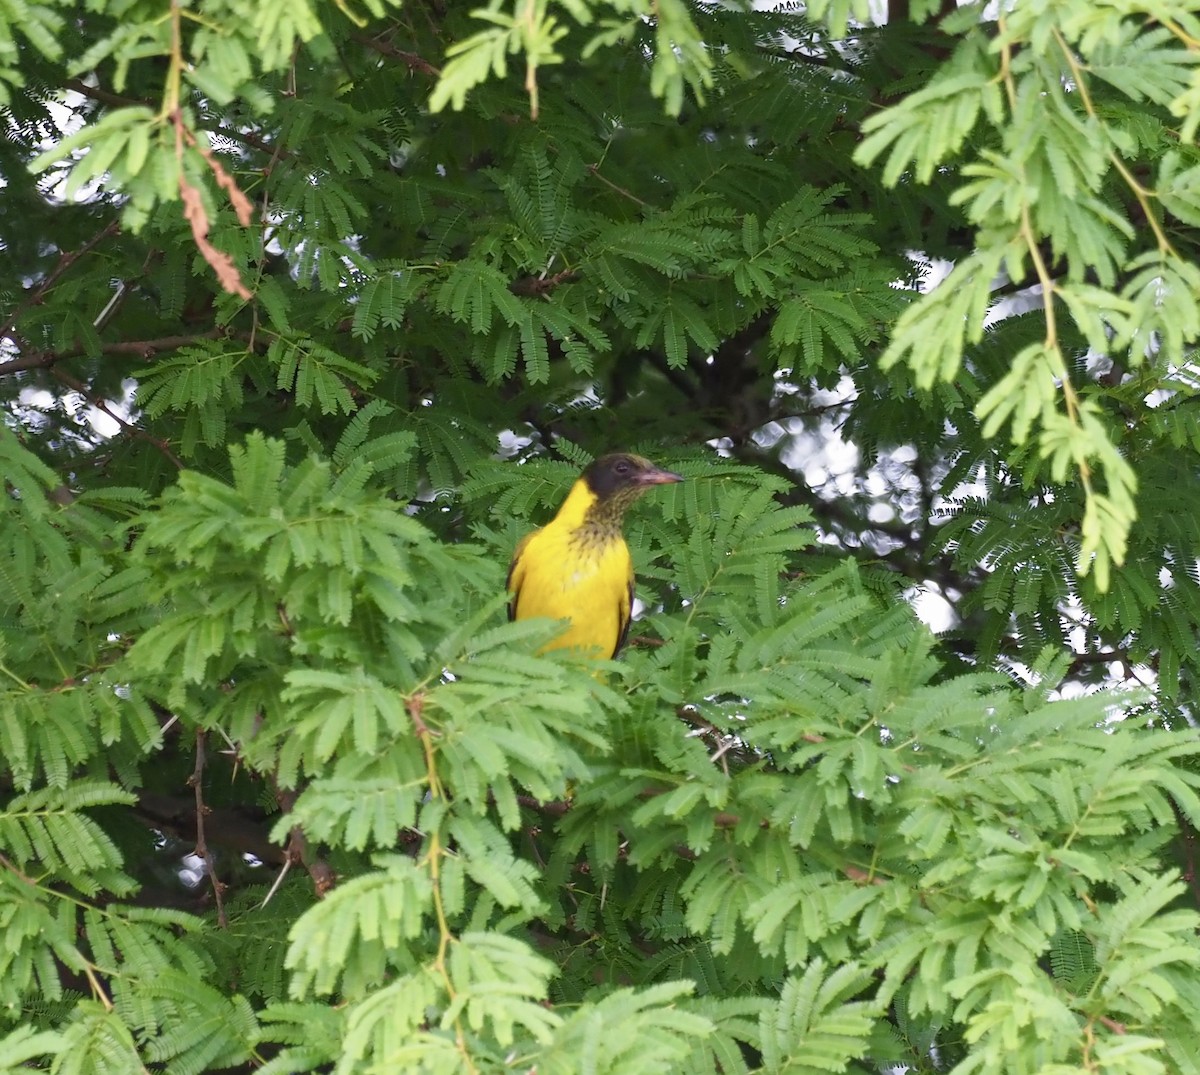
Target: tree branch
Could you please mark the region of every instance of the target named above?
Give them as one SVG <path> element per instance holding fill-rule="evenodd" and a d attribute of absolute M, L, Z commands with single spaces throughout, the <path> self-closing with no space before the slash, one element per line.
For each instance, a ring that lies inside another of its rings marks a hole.
<path fill-rule="evenodd" d="M 128 433 L 136 439 L 143 440 L 162 452 L 176 468 L 182 470 L 185 464 L 171 451 L 167 441 L 153 436 L 111 409 L 107 401 L 91 393 L 85 385 L 61 369 L 53 369 L 50 374 L 69 388 L 83 396 L 90 404 L 115 421 Z"/>
<path fill-rule="evenodd" d="M 564 283 L 574 282 L 580 279 L 583 274 L 576 270 L 564 270 L 558 273 L 548 276 L 526 276 L 513 280 L 509 285 L 509 291 L 516 295 L 523 296 L 541 296 L 551 292 Z"/>
<path fill-rule="evenodd" d="M 374 38 L 366 34 L 353 34 L 353 39 L 358 43 L 386 57 L 399 60 L 406 64 L 410 70 L 419 71 L 423 74 L 436 78 L 440 77 L 441 70 L 418 54 L 397 48 L 388 42 Z"/>
<path fill-rule="evenodd" d="M 17 306 L 0 329 L 0 339 L 6 338 L 18 342 L 13 335 L 13 330 L 21 317 L 34 306 L 40 304 L 45 295 L 62 276 L 79 260 L 107 239 L 119 232 L 120 228 L 119 220 L 113 220 L 100 231 L 76 250 L 63 252 L 56 264 L 39 284 L 35 286 L 24 301 Z M 4 371 L 8 364 L 0 365 L 0 372 Z"/>
<path fill-rule="evenodd" d="M 92 86 L 76 78 L 65 80 L 62 84 L 62 88 L 94 101 L 116 107 L 128 107 L 133 106 L 154 107 L 153 103 L 148 100 L 123 96 L 104 89 L 98 86 Z"/>
<path fill-rule="evenodd" d="M 1200 907 L 1200 875 L 1197 868 L 1197 848 L 1198 836 L 1196 828 L 1173 799 L 1172 807 L 1177 819 L 1184 862 L 1181 876 L 1188 886 L 1195 904 Z"/>
<path fill-rule="evenodd" d="M 118 341 L 99 344 L 98 352 L 103 355 L 128 355 L 148 360 L 160 352 L 172 350 L 205 340 L 220 339 L 238 339 L 248 342 L 248 335 L 232 332 L 219 328 L 202 333 L 166 336 L 146 340 Z M 64 360 L 94 353 L 82 346 L 68 351 L 35 351 L 0 364 L 0 377 L 36 369 L 47 369 Z"/>
<path fill-rule="evenodd" d="M 337 877 L 331 866 L 320 856 L 311 857 L 309 843 L 302 827 L 298 825 L 292 827 L 284 853 L 286 857 L 285 870 L 289 864 L 302 864 L 309 874 L 318 898 L 323 898 L 336 885 Z M 290 814 L 297 798 L 297 792 L 279 788 L 272 777 L 276 800 L 283 813 Z"/>
<path fill-rule="evenodd" d="M 195 767 L 187 782 L 194 789 L 195 801 L 196 843 L 195 855 L 203 860 L 213 891 L 219 927 L 227 929 L 229 924 L 223 901 L 223 892 L 224 886 L 217 876 L 214 859 L 208 848 L 206 839 L 204 822 L 207 811 L 203 799 L 202 782 L 205 759 L 205 733 L 201 728 L 196 731 Z"/>

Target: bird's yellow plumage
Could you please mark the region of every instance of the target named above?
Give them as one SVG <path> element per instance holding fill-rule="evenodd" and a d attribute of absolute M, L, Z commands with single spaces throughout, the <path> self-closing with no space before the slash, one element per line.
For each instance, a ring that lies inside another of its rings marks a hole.
<path fill-rule="evenodd" d="M 545 617 L 569 621 L 567 628 L 545 648 L 574 648 L 597 657 L 614 657 L 624 641 L 630 619 L 634 588 L 632 561 L 620 528 L 625 511 L 649 486 L 682 480 L 680 476 L 658 468 L 639 456 L 620 454 L 598 458 L 575 483 L 554 519 L 546 526 L 526 536 L 517 547 L 509 570 L 510 618 Z"/>

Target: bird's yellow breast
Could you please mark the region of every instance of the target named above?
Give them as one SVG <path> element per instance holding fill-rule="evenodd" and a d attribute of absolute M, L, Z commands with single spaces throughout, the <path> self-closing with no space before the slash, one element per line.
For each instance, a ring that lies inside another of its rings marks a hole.
<path fill-rule="evenodd" d="M 529 535 L 518 547 L 510 571 L 509 588 L 513 594 L 513 618 L 545 617 L 570 621 L 568 627 L 547 648 L 576 648 L 602 658 L 614 656 L 622 641 L 631 613 L 633 574 L 629 549 L 619 532 L 598 533 L 583 524 L 587 508 L 594 498 L 582 483 L 577 483 L 553 522 Z"/>

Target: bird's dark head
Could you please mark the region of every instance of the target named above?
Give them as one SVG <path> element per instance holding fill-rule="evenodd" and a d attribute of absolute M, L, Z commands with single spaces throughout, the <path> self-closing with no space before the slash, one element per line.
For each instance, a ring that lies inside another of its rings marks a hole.
<path fill-rule="evenodd" d="M 599 457 L 584 471 L 582 476 L 588 487 L 600 503 L 614 503 L 623 508 L 633 501 L 651 486 L 682 481 L 681 475 L 658 468 L 645 458 L 628 453 L 616 453 Z"/>

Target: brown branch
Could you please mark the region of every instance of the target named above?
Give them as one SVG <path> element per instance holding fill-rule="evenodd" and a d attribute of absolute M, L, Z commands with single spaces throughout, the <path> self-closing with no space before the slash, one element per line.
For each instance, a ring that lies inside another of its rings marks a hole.
<path fill-rule="evenodd" d="M 331 866 L 321 857 L 310 858 L 307 838 L 301 826 L 296 826 L 290 831 L 289 840 L 285 850 L 289 862 L 304 865 L 312 880 L 317 898 L 323 898 L 336 885 L 337 877 Z"/>
<path fill-rule="evenodd" d="M 148 359 L 155 356 L 158 352 L 177 349 L 200 341 L 218 339 L 245 339 L 242 334 L 230 333 L 222 329 L 213 329 L 202 333 L 184 334 L 159 337 L 146 340 L 123 341 L 101 344 L 99 350 L 101 354 L 126 355 Z"/>
<path fill-rule="evenodd" d="M 67 79 L 62 84 L 62 88 L 69 90 L 94 101 L 116 107 L 144 107 L 153 108 L 154 104 L 149 100 L 123 96 L 99 87 L 93 87 L 78 79 Z"/>
<path fill-rule="evenodd" d="M 204 821 L 207 810 L 203 802 L 202 782 L 205 759 L 205 732 L 199 728 L 196 733 L 195 767 L 187 783 L 193 787 L 195 796 L 196 840 L 195 855 L 203 860 L 212 886 L 219 925 L 222 929 L 227 929 L 229 924 L 223 901 L 224 886 L 217 876 L 214 859 L 207 846 Z"/>
<path fill-rule="evenodd" d="M 96 353 L 104 355 L 129 355 L 147 360 L 163 351 L 172 350 L 205 340 L 229 338 L 238 339 L 248 338 L 238 333 L 230 333 L 222 329 L 215 329 L 202 333 L 167 336 L 144 340 L 104 342 L 95 350 L 79 347 L 66 351 L 31 351 L 27 354 L 0 364 L 0 377 L 36 369 L 48 368 L 64 360 Z"/>
<path fill-rule="evenodd" d="M 842 866 L 842 871 L 849 880 L 861 885 L 869 884 L 882 886 L 886 884 L 886 880 L 874 874 L 853 865 Z"/>
<path fill-rule="evenodd" d="M 100 231 L 76 250 L 63 252 L 56 264 L 39 284 L 34 287 L 27 298 L 17 306 L 0 329 L 0 338 L 12 338 L 12 331 L 19 320 L 30 308 L 41 303 L 45 295 L 70 267 L 105 240 L 119 232 L 120 224 L 118 220 L 113 220 Z M 2 372 L 5 366 L 0 366 Z"/>
<path fill-rule="evenodd" d="M 571 803 L 567 801 L 541 801 L 532 796 L 517 795 L 517 802 L 527 808 L 550 817 L 563 817 L 571 808 Z"/>
<path fill-rule="evenodd" d="M 511 282 L 508 287 L 511 293 L 521 296 L 540 296 L 550 293 L 562 284 L 578 281 L 583 275 L 577 270 L 564 270 L 553 275 L 545 277 L 537 277 L 531 276 L 521 277 Z"/>
<path fill-rule="evenodd" d="M 331 866 L 320 856 L 313 857 L 310 853 L 310 846 L 305 833 L 301 826 L 297 825 L 290 830 L 288 842 L 284 849 L 285 861 L 285 870 L 292 864 L 303 865 L 309 874 L 318 898 L 323 898 L 337 884 L 337 876 Z M 276 801 L 283 813 L 290 814 L 297 798 L 297 792 L 279 788 L 273 775 L 270 780 L 274 788 Z"/>
<path fill-rule="evenodd" d="M 435 78 L 440 77 L 442 71 L 418 54 L 397 48 L 386 41 L 382 41 L 365 34 L 354 34 L 353 38 L 356 42 L 386 57 L 399 60 L 407 65 L 410 70 L 414 70 Z"/>
<path fill-rule="evenodd" d="M 432 734 L 423 719 L 424 693 L 419 691 L 406 700 L 406 709 L 413 723 L 418 736 L 428 737 Z"/>
<path fill-rule="evenodd" d="M 199 128 L 206 131 L 215 136 L 226 139 L 256 150 L 274 158 L 293 158 L 294 154 L 278 145 L 274 145 L 255 135 L 214 124 L 210 125 L 202 123 Z M 269 167 L 263 171 L 269 172 Z"/>
<path fill-rule="evenodd" d="M 1178 825 L 1184 862 L 1181 877 L 1187 884 L 1196 904 L 1200 907 L 1200 878 L 1197 867 L 1197 830 L 1175 801 L 1171 801 Z"/>
<path fill-rule="evenodd" d="M 641 648 L 654 649 L 662 647 L 666 644 L 665 640 L 643 635 L 630 637 L 626 644 L 634 648 Z"/>
<path fill-rule="evenodd" d="M 35 881 L 24 873 L 10 860 L 2 853 L 0 853 L 0 866 L 12 873 L 19 879 L 29 885 L 36 885 Z"/>
<path fill-rule="evenodd" d="M 83 396 L 90 404 L 114 420 L 131 436 L 150 444 L 165 455 L 177 469 L 184 470 L 184 464 L 171 450 L 167 441 L 153 436 L 111 409 L 107 401 L 91 393 L 85 385 L 61 369 L 53 368 L 50 374 L 69 388 Z"/>

